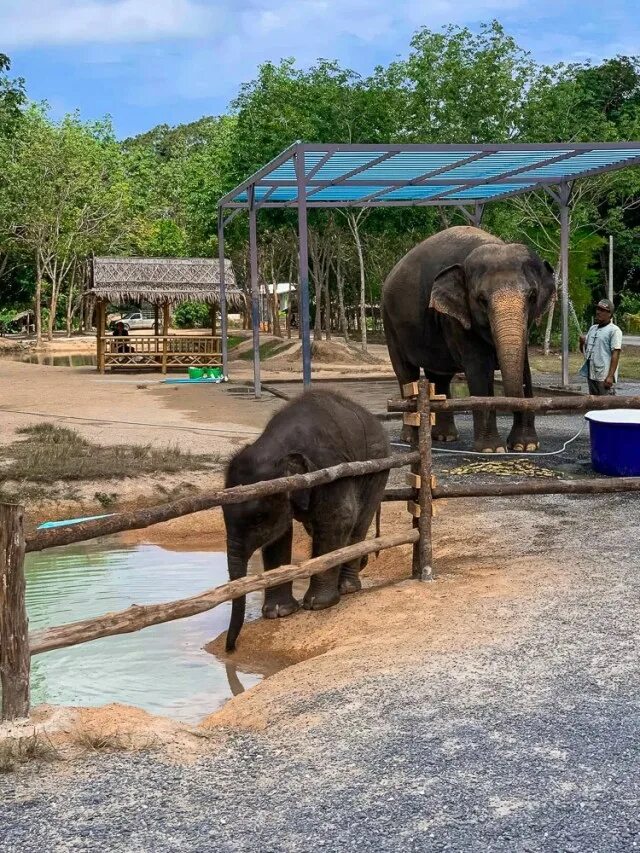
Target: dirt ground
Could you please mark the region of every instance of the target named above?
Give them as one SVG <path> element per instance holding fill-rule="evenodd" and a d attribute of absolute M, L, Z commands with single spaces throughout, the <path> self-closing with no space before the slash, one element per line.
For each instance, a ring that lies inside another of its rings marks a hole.
<path fill-rule="evenodd" d="M 505 572 L 512 559 L 530 561 L 536 552 L 533 531 L 516 542 L 503 519 L 487 502 L 476 502 L 472 508 L 457 502 L 464 511 L 454 516 L 444 511 L 435 519 L 436 583 L 422 584 L 410 580 L 410 547 L 396 548 L 371 559 L 363 575 L 364 592 L 343 599 L 337 607 L 317 613 L 300 612 L 287 620 L 258 621 L 245 625 L 234 660 L 254 663 L 275 658 L 293 664 L 227 704 L 203 723 L 203 731 L 231 728 L 265 729 L 272 726 L 305 724 L 298 711 L 308 694 L 367 677 L 368 673 L 389 671 L 425 654 L 425 649 L 452 649 L 495 641 L 496 631 L 514 635 L 518 616 L 510 616 L 510 603 L 535 594 L 536 585 L 558 577 L 555 563 L 536 558 L 535 577 L 523 571 Z M 92 369 L 47 367 L 2 359 L 0 363 L 0 443 L 15 441 L 17 429 L 45 420 L 72 427 L 91 441 L 108 444 L 145 443 L 171 450 L 172 446 L 226 456 L 258 434 L 283 401 L 268 393 L 259 402 L 242 386 L 180 386 L 163 384 L 155 374 L 98 376 Z M 224 550 L 224 526 L 220 509 L 121 535 L 124 543 L 148 542 L 179 550 L 199 549 Z M 115 721 L 122 730 L 161 729 L 161 741 L 183 743 L 182 728 L 120 706 L 109 706 L 103 721 L 108 729 Z M 131 478 L 117 484 L 123 505 L 158 501 L 158 479 L 134 471 Z M 389 503 L 383 507 L 383 533 L 407 528 L 411 522 L 403 505 Z M 78 507 L 71 501 L 44 501 L 34 509 L 33 518 L 64 517 Z M 187 474 L 201 489 L 221 486 L 221 474 Z M 301 529 L 296 529 L 294 559 L 301 559 L 308 555 L 308 540 Z M 62 721 L 57 711 L 53 713 L 53 728 L 70 734 L 77 722 Z M 223 637 L 211 638 L 209 649 L 224 660 Z M 81 723 L 100 726 L 100 711 L 87 711 Z M 263 381 L 279 382 L 284 376 L 263 369 Z M 84 508 L 89 510 L 94 483 L 87 484 Z M 239 376 L 251 377 L 250 367 L 238 361 Z M 179 478 L 165 477 L 161 482 L 166 492 Z M 486 617 L 497 610 L 503 618 L 497 622 Z M 386 375 L 382 362 L 375 367 L 376 375 Z M 296 594 L 302 595 L 306 582 L 296 586 Z M 75 341 L 78 351 L 89 344 Z M 67 345 L 59 340 L 57 352 Z"/>

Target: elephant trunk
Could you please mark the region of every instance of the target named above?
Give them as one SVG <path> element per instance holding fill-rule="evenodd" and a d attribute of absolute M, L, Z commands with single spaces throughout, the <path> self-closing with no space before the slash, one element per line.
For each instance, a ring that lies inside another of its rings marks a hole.
<path fill-rule="evenodd" d="M 227 540 L 227 555 L 229 577 L 231 581 L 247 576 L 248 558 L 244 545 L 234 540 Z M 233 600 L 231 615 L 225 646 L 227 653 L 235 650 L 236 642 L 243 625 L 245 616 L 246 595 Z"/>
<path fill-rule="evenodd" d="M 527 303 L 525 295 L 511 290 L 506 290 L 495 294 L 491 302 L 490 319 L 493 336 L 497 352 L 499 365 L 501 371 L 505 396 L 524 397 L 523 385 L 525 360 L 527 341 Z"/>

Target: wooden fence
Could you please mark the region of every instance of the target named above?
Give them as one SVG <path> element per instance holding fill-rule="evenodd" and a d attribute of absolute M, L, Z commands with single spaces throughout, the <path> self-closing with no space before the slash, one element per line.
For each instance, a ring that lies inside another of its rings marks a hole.
<path fill-rule="evenodd" d="M 403 387 L 403 401 L 389 401 L 388 411 L 401 413 L 405 424 L 412 426 L 412 451 L 382 459 L 344 463 L 326 469 L 223 490 L 136 511 L 115 514 L 94 521 L 39 531 L 25 540 L 23 507 L 15 505 L 0 505 L 0 679 L 2 687 L 1 719 L 14 719 L 29 715 L 30 656 L 112 635 L 133 632 L 152 625 L 194 615 L 254 591 L 262 590 L 299 578 L 306 578 L 365 555 L 405 544 L 413 544 L 412 575 L 428 581 L 433 576 L 432 525 L 433 503 L 440 499 L 541 494 L 599 494 L 640 491 L 640 478 L 598 479 L 490 484 L 438 485 L 432 471 L 431 426 L 436 412 L 485 410 L 551 412 L 617 408 L 640 408 L 640 397 L 476 398 L 446 399 L 435 394 L 433 386 L 421 381 Z M 167 520 L 212 508 L 267 496 L 316 487 L 340 479 L 400 468 L 411 465 L 406 488 L 387 489 L 384 500 L 404 500 L 413 519 L 412 531 L 367 540 L 306 561 L 297 566 L 284 566 L 257 577 L 238 579 L 186 599 L 146 606 L 133 605 L 126 610 L 29 633 L 25 601 L 24 553 L 92 539 L 130 529 L 141 529 Z"/>

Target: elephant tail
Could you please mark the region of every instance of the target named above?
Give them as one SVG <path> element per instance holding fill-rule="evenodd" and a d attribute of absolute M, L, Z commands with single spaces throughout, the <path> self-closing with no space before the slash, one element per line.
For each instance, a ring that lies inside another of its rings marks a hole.
<path fill-rule="evenodd" d="M 380 538 L 381 528 L 381 502 L 377 509 L 375 518 L 376 520 L 376 538 Z M 376 559 L 378 559 L 380 551 L 376 551 L 375 554 Z"/>

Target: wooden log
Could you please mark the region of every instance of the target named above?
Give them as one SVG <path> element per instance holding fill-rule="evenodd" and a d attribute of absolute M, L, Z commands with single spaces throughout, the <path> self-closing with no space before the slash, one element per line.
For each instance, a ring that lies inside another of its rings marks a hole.
<path fill-rule="evenodd" d="M 407 504 L 407 509 L 410 514 L 415 519 L 419 519 L 421 514 L 421 509 L 419 503 L 413 500 L 409 500 Z"/>
<path fill-rule="evenodd" d="M 98 617 L 34 632 L 30 638 L 32 655 L 61 648 L 65 648 L 108 636 L 134 632 L 150 626 L 195 615 L 212 609 L 220 604 L 256 591 L 267 589 L 297 579 L 306 578 L 365 555 L 416 541 L 418 534 L 416 530 L 363 541 L 306 561 L 297 566 L 290 565 L 271 570 L 260 575 L 236 580 L 188 598 L 159 604 L 145 605 L 134 605 L 125 610 Z"/>
<path fill-rule="evenodd" d="M 384 502 L 405 502 L 411 500 L 415 500 L 417 497 L 417 493 L 415 489 L 411 488 L 397 488 L 393 489 L 389 489 L 385 490 L 382 500 Z"/>
<path fill-rule="evenodd" d="M 27 717 L 29 712 L 30 656 L 28 636 L 28 620 L 25 601 L 25 587 L 24 564 L 25 545 L 23 528 L 24 508 L 18 505 L 0 504 L 0 680 L 2 687 L 2 699 L 1 720 L 11 720 Z"/>
<path fill-rule="evenodd" d="M 450 399 L 432 404 L 433 411 L 452 412 L 473 410 L 478 411 L 494 410 L 501 411 L 551 412 L 566 411 L 584 412 L 590 410 L 629 409 L 640 409 L 640 396 L 589 396 L 585 395 L 573 397 L 546 397 L 524 398 L 492 397 L 486 398 L 474 397 Z"/>
<path fill-rule="evenodd" d="M 436 486 L 433 495 L 434 499 L 518 496 L 556 494 L 609 494 L 640 491 L 640 477 L 626 477 L 628 478 L 569 480 L 555 480 L 546 478 L 529 482 L 514 483 L 480 484 L 451 484 Z"/>
<path fill-rule="evenodd" d="M 418 396 L 419 392 L 419 382 L 410 382 L 412 383 L 407 383 L 402 386 L 402 394 L 404 398 L 414 398 Z"/>
<path fill-rule="evenodd" d="M 418 427 L 420 423 L 420 414 L 417 412 L 408 412 L 403 415 L 403 423 L 408 426 L 414 427 Z"/>
<path fill-rule="evenodd" d="M 421 478 L 419 474 L 409 473 L 406 476 L 406 481 L 407 485 L 414 489 L 420 489 L 421 485 Z"/>
<path fill-rule="evenodd" d="M 241 503 L 251 499 L 296 491 L 326 484 L 342 478 L 357 476 L 403 467 L 417 461 L 419 453 L 407 453 L 373 460 L 344 463 L 314 472 L 289 476 L 186 498 L 154 507 L 110 515 L 105 518 L 52 529 L 38 531 L 26 541 L 26 551 L 31 552 L 87 540 L 131 529 L 142 529 L 167 520 L 229 504 Z"/>
<path fill-rule="evenodd" d="M 471 397 L 436 400 L 431 403 L 432 412 L 488 411 L 493 409 L 499 411 L 524 411 L 544 414 L 554 412 L 569 411 L 582 412 L 590 410 L 627 409 L 640 409 L 640 396 L 597 396 L 578 395 L 561 397 L 510 398 L 502 397 Z M 416 404 L 414 400 L 388 400 L 388 414 L 416 412 Z"/>
<path fill-rule="evenodd" d="M 170 315 L 169 303 L 165 301 L 162 306 L 163 310 L 163 330 L 162 353 L 162 373 L 166 375 L 168 364 L 168 354 L 169 344 L 168 337 L 169 333 Z"/>
<path fill-rule="evenodd" d="M 418 406 L 421 421 L 418 433 L 420 461 L 419 466 L 419 474 L 422 486 L 419 492 L 419 505 L 420 511 L 418 519 L 419 540 L 417 546 L 416 560 L 414 564 L 414 576 L 424 581 L 432 580 L 432 516 L 433 512 L 431 483 L 432 471 L 432 448 L 431 427 L 434 422 L 434 416 L 430 411 L 430 395 L 435 388 L 422 381 L 418 401 Z"/>

